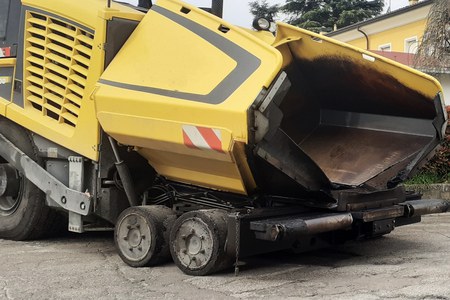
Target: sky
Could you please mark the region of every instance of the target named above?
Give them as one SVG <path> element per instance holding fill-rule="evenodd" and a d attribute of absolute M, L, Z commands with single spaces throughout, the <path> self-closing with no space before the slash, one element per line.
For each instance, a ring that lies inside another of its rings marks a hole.
<path fill-rule="evenodd" d="M 249 11 L 248 0 L 224 0 L 224 19 L 232 24 L 241 26 L 246 27 L 251 27 L 252 22 L 253 18 Z M 408 5 L 408 0 L 385 0 L 385 11 L 390 4 L 391 10 L 395 10 Z M 197 6 L 209 7 L 212 0 L 184 0 L 184 1 Z M 283 0 L 267 0 L 271 4 L 280 4 L 286 2 Z M 137 0 L 122 0 L 133 4 L 137 4 Z M 155 4 L 155 0 L 153 1 Z"/>

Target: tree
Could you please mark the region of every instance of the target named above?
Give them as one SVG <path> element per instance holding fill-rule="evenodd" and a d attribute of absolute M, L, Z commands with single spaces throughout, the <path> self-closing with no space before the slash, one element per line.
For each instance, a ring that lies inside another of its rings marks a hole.
<path fill-rule="evenodd" d="M 341 28 L 379 15 L 382 11 L 384 4 L 384 0 L 375 0 L 371 1 L 363 0 L 286 0 L 286 4 L 282 7 L 282 11 L 288 15 L 288 23 L 310 30 L 317 32 L 324 31 L 331 31 L 337 28 Z"/>
<path fill-rule="evenodd" d="M 262 17 L 267 18 L 269 21 L 273 22 L 280 9 L 281 8 L 277 5 L 269 5 L 268 1 L 266 0 L 261 1 L 263 2 L 255 1 L 249 3 L 250 9 L 251 14 L 256 18 L 258 17 Z"/>
<path fill-rule="evenodd" d="M 324 31 L 332 31 L 335 27 L 340 28 L 371 18 L 381 13 L 384 5 L 384 0 L 374 0 L 370 1 L 366 0 L 286 0 L 285 4 L 281 6 L 273 5 L 269 5 L 266 0 L 261 1 L 263 2 L 255 1 L 250 3 L 251 13 L 255 16 L 263 16 L 273 18 L 281 12 L 287 15 L 287 23 L 317 32 Z"/>
<path fill-rule="evenodd" d="M 418 51 L 414 59 L 414 66 L 419 69 L 428 73 L 436 75 L 440 73 L 445 73 L 450 71 L 450 4 L 448 0 L 435 0 L 429 14 L 425 31 L 422 40 L 419 44 Z M 447 128 L 446 139 L 441 143 L 441 147 L 436 154 L 427 164 L 422 171 L 422 174 L 429 175 L 433 175 L 438 180 L 450 182 L 450 123 Z M 447 113 L 450 113 L 450 107 L 447 105 Z"/>
<path fill-rule="evenodd" d="M 419 45 L 417 54 L 415 58 L 414 66 L 417 68 L 427 72 L 437 72 L 450 70 L 450 6 L 448 0 L 436 0 L 431 8 L 428 18 L 427 25 L 422 40 Z"/>

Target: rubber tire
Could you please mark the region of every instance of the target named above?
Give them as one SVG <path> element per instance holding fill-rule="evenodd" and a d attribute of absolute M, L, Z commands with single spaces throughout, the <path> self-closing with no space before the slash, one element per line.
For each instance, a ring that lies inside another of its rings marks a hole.
<path fill-rule="evenodd" d="M 5 216 L 0 214 L 0 238 L 15 240 L 24 240 L 37 239 L 45 237 L 49 234 L 49 228 L 51 228 L 54 222 L 58 217 L 57 213 L 49 208 L 45 202 L 45 194 L 41 191 L 33 184 L 22 175 L 22 194 L 19 205 L 16 210 L 12 214 Z M 0 133 L 8 139 L 17 147 L 32 159 L 42 165 L 42 163 L 30 134 L 27 130 L 16 124 L 0 116 Z"/>
<path fill-rule="evenodd" d="M 114 239 L 117 252 L 123 261 L 131 267 L 143 267 L 154 266 L 170 260 L 169 239 L 170 231 L 176 219 L 176 214 L 168 207 L 160 205 L 151 205 L 147 206 L 142 206 L 130 207 L 124 210 L 120 215 L 117 220 L 114 233 Z M 139 261 L 135 261 L 128 259 L 119 246 L 119 239 L 124 237 L 119 236 L 120 225 L 124 225 L 123 220 L 132 213 L 143 217 L 148 225 L 150 230 L 151 238 L 151 243 L 149 251 L 144 258 Z"/>
<path fill-rule="evenodd" d="M 226 245 L 228 228 L 227 223 L 227 211 L 220 209 L 206 209 L 187 212 L 178 218 L 172 228 L 170 238 L 170 249 L 173 260 L 179 269 L 187 275 L 200 276 L 209 275 L 231 267 L 233 262 L 233 257 L 230 257 L 226 252 L 225 247 Z M 204 222 L 208 227 L 212 234 L 213 244 L 211 259 L 206 265 L 199 269 L 191 269 L 187 267 L 178 259 L 177 250 L 177 233 L 179 229 L 186 220 L 192 218 L 198 218 Z"/>

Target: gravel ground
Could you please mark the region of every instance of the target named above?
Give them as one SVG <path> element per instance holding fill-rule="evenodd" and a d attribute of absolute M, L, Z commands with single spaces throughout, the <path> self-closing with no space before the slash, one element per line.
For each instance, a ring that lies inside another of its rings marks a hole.
<path fill-rule="evenodd" d="M 172 263 L 153 268 L 134 269 L 125 265 L 116 254 L 111 233 L 90 233 L 49 240 L 26 242 L 0 241 L 0 299 L 201 299 L 254 299 L 258 298 L 275 299 L 368 299 L 450 299 L 450 214 L 423 217 L 423 223 L 398 228 L 386 237 L 360 243 L 350 243 L 334 248 L 297 255 L 281 253 L 252 257 L 242 269 L 239 276 L 235 277 L 232 271 L 205 277 L 192 277 L 185 275 Z"/>

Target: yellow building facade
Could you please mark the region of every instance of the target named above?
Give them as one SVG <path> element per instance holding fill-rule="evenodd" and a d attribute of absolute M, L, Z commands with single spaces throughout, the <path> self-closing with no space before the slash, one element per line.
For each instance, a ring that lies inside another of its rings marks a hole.
<path fill-rule="evenodd" d="M 417 49 L 417 46 L 423 35 L 424 29 L 426 26 L 426 19 L 389 29 L 386 31 L 372 34 L 369 38 L 369 47 L 367 47 L 367 41 L 365 37 L 362 37 L 349 42 L 348 43 L 358 47 L 370 50 L 387 51 L 411 53 L 415 53 Z"/>
<path fill-rule="evenodd" d="M 421 2 L 409 1 L 415 3 L 398 10 L 361 22 L 352 25 L 327 34 L 328 36 L 361 48 L 374 51 L 387 51 L 403 53 L 415 53 L 424 33 L 427 23 L 427 18 L 431 7 L 434 1 L 432 0 L 426 0 Z"/>

